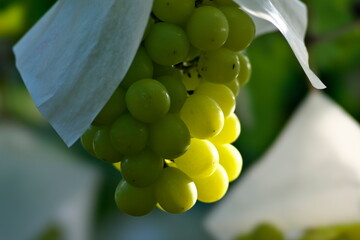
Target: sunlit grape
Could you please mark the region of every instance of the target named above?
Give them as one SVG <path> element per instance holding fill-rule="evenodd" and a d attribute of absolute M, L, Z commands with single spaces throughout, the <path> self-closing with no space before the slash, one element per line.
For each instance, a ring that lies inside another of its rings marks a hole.
<path fill-rule="evenodd" d="M 186 175 L 178 169 L 172 167 L 168 167 L 163 170 L 161 175 L 156 184 L 156 198 L 161 208 L 170 213 L 179 214 L 177 213 L 182 213 L 188 210 L 195 204 L 197 197 L 197 191 L 194 182 Z"/>

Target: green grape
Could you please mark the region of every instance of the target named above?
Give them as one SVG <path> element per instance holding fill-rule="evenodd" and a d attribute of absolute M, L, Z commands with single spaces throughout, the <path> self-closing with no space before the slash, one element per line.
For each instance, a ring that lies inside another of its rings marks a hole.
<path fill-rule="evenodd" d="M 197 191 L 194 182 L 185 174 L 178 169 L 172 167 L 164 168 L 160 177 L 156 183 L 156 198 L 161 208 L 170 213 L 177 214 L 182 213 L 188 210 L 195 204 L 197 197 Z"/>
<path fill-rule="evenodd" d="M 201 75 L 208 81 L 215 83 L 224 83 L 229 82 L 238 77 L 240 70 L 240 64 L 239 59 L 236 53 L 228 49 L 224 48 L 221 48 L 216 50 L 207 52 L 203 52 L 200 56 L 198 66 L 198 70 Z"/>
<path fill-rule="evenodd" d="M 124 114 L 118 118 L 110 128 L 110 133 L 111 141 L 114 147 L 120 152 L 127 155 L 132 154 L 138 153 L 145 148 L 148 141 L 148 137 L 149 133 L 148 128 L 145 124 L 137 120 L 129 114 Z"/>
<path fill-rule="evenodd" d="M 188 20 L 186 28 L 191 44 L 197 48 L 205 51 L 214 50 L 220 48 L 225 42 L 228 36 L 228 32 L 229 28 L 227 20 L 223 13 L 215 7 L 209 6 L 202 6 L 195 9 L 192 14 Z"/>
<path fill-rule="evenodd" d="M 153 79 L 143 79 L 138 81 L 131 85 L 126 93 L 126 104 L 131 115 L 137 119 L 141 121 L 146 123 L 153 122 L 161 118 L 167 114 L 170 108 L 170 98 L 168 92 L 164 86 L 159 82 Z"/>
<path fill-rule="evenodd" d="M 154 71 L 153 76 L 155 79 L 161 76 L 170 75 L 178 78 L 181 79 L 180 71 L 175 68 L 171 66 L 167 66 L 156 64 L 158 63 L 153 62 Z"/>
<path fill-rule="evenodd" d="M 182 81 L 185 86 L 186 90 L 188 91 L 192 91 L 196 89 L 196 88 L 199 84 L 200 83 L 199 74 L 196 69 L 197 68 L 190 68 L 192 69 L 187 69 L 183 71 L 182 76 Z"/>
<path fill-rule="evenodd" d="M 149 150 L 144 150 L 138 154 L 126 156 L 123 160 L 121 164 L 121 169 L 122 175 L 127 182 L 132 185 L 136 187 L 144 187 L 148 186 L 152 184 L 157 180 L 161 173 L 163 169 L 164 164 L 164 160 L 160 157 Z"/>
<path fill-rule="evenodd" d="M 236 3 L 232 0 L 214 0 L 214 3 L 220 6 L 226 6 L 239 7 L 237 3 Z"/>
<path fill-rule="evenodd" d="M 188 97 L 183 106 L 180 112 L 181 117 L 187 126 L 190 132 L 191 136 L 202 139 L 206 139 L 214 136 L 218 134 L 222 130 L 224 123 L 224 116 L 222 111 L 218 104 L 214 100 L 209 97 L 202 95 L 195 95 L 195 94 Z"/>
<path fill-rule="evenodd" d="M 253 21 L 249 15 L 242 10 L 237 7 L 224 6 L 219 8 L 226 17 L 229 25 L 229 34 L 227 40 L 223 46 L 233 51 L 239 51 L 244 49 L 248 47 L 252 41 L 255 35 L 255 25 Z"/>
<path fill-rule="evenodd" d="M 95 153 L 98 158 L 103 160 L 107 162 L 113 163 L 121 161 L 123 158 L 123 154 L 117 151 L 112 144 L 111 141 L 108 127 L 103 127 L 97 131 L 94 136 L 93 147 Z"/>
<path fill-rule="evenodd" d="M 125 88 L 123 89 L 128 89 L 133 83 L 141 79 L 150 78 L 152 78 L 153 74 L 153 66 L 152 62 L 150 58 L 143 47 L 140 46 L 130 67 L 122 82 L 121 83 L 121 87 Z"/>
<path fill-rule="evenodd" d="M 240 63 L 240 71 L 238 76 L 237 79 L 241 87 L 248 83 L 249 80 L 251 75 L 251 65 L 248 57 L 242 53 L 238 52 L 237 55 L 239 59 Z"/>
<path fill-rule="evenodd" d="M 123 178 L 119 183 L 116 189 L 115 194 L 115 201 L 119 209 L 128 214 L 134 216 L 143 216 L 151 212 L 155 208 L 156 204 L 155 192 L 153 186 L 142 188 L 138 188 L 133 186 L 127 183 Z"/>
<path fill-rule="evenodd" d="M 252 239 L 255 240 L 283 240 L 285 239 L 283 235 L 280 230 L 275 227 L 274 225 L 268 223 L 264 223 L 259 225 L 253 230 L 252 235 Z"/>
<path fill-rule="evenodd" d="M 253 240 L 251 235 L 247 234 L 242 235 L 238 236 L 233 240 Z"/>
<path fill-rule="evenodd" d="M 239 136 L 241 131 L 241 127 L 240 122 L 238 118 L 235 113 L 232 113 L 231 115 L 226 118 L 224 122 L 224 126 L 219 134 L 209 139 L 212 142 L 216 144 L 222 144 L 233 143 Z"/>
<path fill-rule="evenodd" d="M 233 145 L 229 144 L 222 144 L 220 145 L 215 145 L 217 149 L 219 156 L 219 162 L 224 168 L 225 169 L 229 179 L 229 182 L 231 182 L 238 178 L 242 169 L 243 161 L 242 157 L 240 153 Z"/>
<path fill-rule="evenodd" d="M 216 169 L 219 162 L 219 156 L 216 148 L 210 141 L 200 139 L 192 138 L 189 149 L 181 156 L 173 160 L 178 168 L 186 174 L 193 179 L 205 178 L 210 176 Z"/>
<path fill-rule="evenodd" d="M 172 114 L 168 114 L 163 118 L 156 122 L 150 125 L 150 134 L 149 143 L 153 151 L 159 155 L 164 158 L 171 159 L 175 158 L 183 154 L 188 148 L 190 144 L 190 134 L 188 128 L 179 116 Z"/>
<path fill-rule="evenodd" d="M 199 0 L 201 1 L 197 1 L 199 2 L 197 3 L 199 7 L 202 6 L 210 6 L 217 7 L 217 6 L 214 2 L 214 0 Z"/>
<path fill-rule="evenodd" d="M 159 19 L 165 22 L 167 22 L 175 24 L 181 24 L 185 23 L 190 16 L 195 7 L 195 1 L 193 0 L 154 0 L 152 11 Z"/>
<path fill-rule="evenodd" d="M 157 78 L 157 80 L 163 84 L 166 88 L 169 94 L 170 100 L 170 107 L 169 112 L 171 113 L 175 113 L 179 112 L 185 101 L 187 97 L 187 91 L 182 81 L 175 76 L 172 76 L 168 75 L 166 76 L 162 76 Z"/>
<path fill-rule="evenodd" d="M 223 113 L 225 118 L 229 116 L 230 114 L 234 112 L 236 103 L 235 97 L 233 93 L 229 88 L 222 84 L 216 84 L 208 82 L 203 82 L 205 83 L 200 84 L 196 90 L 195 89 L 195 94 L 198 94 L 205 95 L 211 98 L 217 102 Z"/>
<path fill-rule="evenodd" d="M 126 112 L 125 95 L 125 91 L 120 87 L 118 87 L 108 101 L 100 112 L 96 117 L 94 120 L 93 124 L 96 125 L 108 125 L 110 124 L 117 119 L 117 117 L 121 115 L 122 113 Z"/>
<path fill-rule="evenodd" d="M 94 137 L 96 133 L 100 128 L 100 127 L 95 126 L 91 125 L 81 137 L 81 143 L 84 149 L 90 154 L 95 157 L 96 157 L 96 155 L 94 151 L 93 146 Z"/>
<path fill-rule="evenodd" d="M 155 20 L 154 18 L 150 16 L 146 27 L 142 38 L 142 41 L 146 38 L 150 31 L 151 27 L 155 24 Z"/>
<path fill-rule="evenodd" d="M 145 47 L 149 55 L 153 61 L 161 65 L 170 66 L 184 61 L 188 55 L 189 49 L 189 41 L 187 36 L 183 29 L 173 24 L 161 22 L 153 25 L 148 35 L 145 40 Z"/>
<path fill-rule="evenodd" d="M 219 164 L 213 174 L 206 178 L 198 179 L 194 180 L 198 193 L 198 200 L 202 202 L 209 203 L 214 202 L 219 200 L 224 196 L 227 191 L 229 183 L 227 174 L 224 168 Z"/>
<path fill-rule="evenodd" d="M 199 49 L 195 47 L 194 47 L 191 43 L 190 46 L 187 58 L 184 60 L 187 62 L 192 60 L 200 55 L 200 49 Z"/>
<path fill-rule="evenodd" d="M 237 97 L 239 93 L 240 89 L 240 85 L 237 79 L 235 79 L 229 82 L 223 84 L 228 87 L 233 93 L 235 97 Z"/>

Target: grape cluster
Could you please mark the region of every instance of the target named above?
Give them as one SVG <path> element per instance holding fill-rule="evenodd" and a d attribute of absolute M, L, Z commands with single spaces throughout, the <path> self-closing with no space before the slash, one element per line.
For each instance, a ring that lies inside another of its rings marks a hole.
<path fill-rule="evenodd" d="M 154 0 L 152 12 L 142 42 L 126 75 L 119 86 L 81 139 L 84 148 L 95 157 L 114 164 L 120 170 L 123 177 L 116 189 L 115 198 L 118 207 L 127 214 L 141 216 L 150 212 L 155 206 L 169 213 L 181 213 L 190 209 L 197 200 L 209 203 L 221 199 L 226 192 L 229 183 L 237 178 L 242 169 L 242 156 L 232 144 L 240 135 L 240 121 L 234 113 L 235 99 L 239 92 L 239 88 L 248 81 L 251 70 L 249 60 L 242 52 L 252 41 L 255 31 L 254 24 L 249 16 L 230 0 Z"/>

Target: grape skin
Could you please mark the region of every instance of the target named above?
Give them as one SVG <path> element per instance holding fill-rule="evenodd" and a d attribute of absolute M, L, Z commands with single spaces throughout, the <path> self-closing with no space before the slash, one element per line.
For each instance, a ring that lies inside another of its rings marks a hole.
<path fill-rule="evenodd" d="M 138 154 L 125 157 L 122 161 L 121 166 L 122 170 L 122 174 L 125 180 L 130 184 L 136 187 L 146 187 L 154 183 L 160 175 L 163 169 L 164 162 L 163 159 L 149 150 L 144 150 Z"/>
<path fill-rule="evenodd" d="M 190 40 L 191 44 L 197 48 L 204 51 L 214 50 L 220 48 L 225 42 L 228 36 L 229 26 L 226 18 L 220 10 L 215 7 L 209 6 L 202 6 L 194 10 L 187 23 L 186 30 Z"/>
<path fill-rule="evenodd" d="M 208 203 L 215 202 L 219 200 L 224 196 L 227 191 L 228 187 L 228 183 L 229 183 L 227 174 L 224 168 L 219 164 L 216 169 L 214 173 L 210 176 L 206 178 L 198 179 L 194 180 L 198 194 L 198 200 L 202 202 Z"/>
<path fill-rule="evenodd" d="M 223 113 L 225 118 L 229 116 L 230 114 L 234 112 L 236 103 L 235 101 L 235 97 L 232 91 L 226 86 L 222 84 L 215 84 L 207 82 L 203 82 L 205 83 L 200 84 L 195 91 L 195 94 L 200 94 L 208 96 L 217 102 Z"/>
<path fill-rule="evenodd" d="M 240 63 L 237 53 L 225 48 L 221 48 L 216 50 L 207 52 L 203 52 L 200 56 L 198 66 L 198 70 L 201 75 L 208 81 L 215 83 L 225 83 L 229 82 L 238 77 L 240 70 Z"/>
<path fill-rule="evenodd" d="M 154 0 L 153 7 L 153 11 L 156 16 L 161 20 L 167 22 L 177 24 L 181 24 L 185 23 L 187 19 L 188 19 L 195 7 L 194 0 Z"/>
<path fill-rule="evenodd" d="M 207 140 L 192 138 L 191 141 L 190 146 L 187 152 L 181 156 L 173 160 L 175 161 L 176 167 L 183 171 L 186 174 L 193 179 L 197 179 L 209 177 L 216 169 L 219 162 L 219 155 L 216 148 L 212 143 Z"/>
<path fill-rule="evenodd" d="M 129 114 L 124 114 L 117 119 L 111 127 L 110 134 L 111 142 L 116 149 L 120 152 L 124 154 L 134 154 L 139 152 L 144 149 L 148 141 L 149 131 L 147 126 L 143 123 L 139 121 L 134 118 Z"/>
<path fill-rule="evenodd" d="M 114 163 L 121 161 L 123 158 L 123 154 L 122 154 L 115 149 L 111 142 L 109 131 L 109 127 L 102 127 L 96 132 L 94 136 L 93 147 L 95 153 L 98 158 L 103 160 L 107 162 Z"/>
<path fill-rule="evenodd" d="M 189 177 L 179 170 L 172 167 L 168 167 L 163 170 L 161 175 L 156 184 L 156 198 L 161 208 L 170 213 L 177 214 L 182 213 L 188 210 L 195 204 L 197 197 L 197 192 L 196 187 L 193 181 Z"/>
<path fill-rule="evenodd" d="M 127 183 L 123 178 L 119 183 L 115 191 L 115 201 L 119 209 L 128 214 L 134 216 L 143 216 L 151 212 L 155 208 L 156 204 L 156 200 L 154 192 L 153 186 L 142 188 L 138 188 L 133 186 Z"/>
<path fill-rule="evenodd" d="M 168 66 L 174 65 L 181 62 L 185 60 L 188 55 L 190 44 L 187 36 L 184 30 L 178 26 L 173 24 L 161 22 L 153 25 L 148 35 L 145 40 L 145 47 L 148 53 L 152 60 L 158 64 Z"/>
<path fill-rule="evenodd" d="M 223 127 L 224 123 L 224 116 L 222 111 L 218 104 L 214 100 L 207 96 L 194 94 L 188 97 L 181 110 L 180 114 L 182 119 L 185 123 L 190 131 L 190 134 L 194 137 L 201 139 L 206 139 L 212 137 L 216 135 L 220 132 Z"/>
<path fill-rule="evenodd" d="M 176 115 L 172 114 L 168 114 L 163 118 L 155 123 L 151 124 L 150 129 L 150 140 L 149 138 L 150 145 L 153 151 L 163 158 L 172 159 L 180 156 L 186 152 L 189 147 L 190 143 L 190 133 L 187 127 L 180 117 Z"/>
<path fill-rule="evenodd" d="M 138 81 L 131 85 L 126 93 L 126 104 L 128 109 L 132 116 L 140 121 L 148 123 L 153 122 L 161 118 L 167 114 L 170 108 L 170 97 L 166 88 L 160 82 L 153 79 L 143 79 Z"/>

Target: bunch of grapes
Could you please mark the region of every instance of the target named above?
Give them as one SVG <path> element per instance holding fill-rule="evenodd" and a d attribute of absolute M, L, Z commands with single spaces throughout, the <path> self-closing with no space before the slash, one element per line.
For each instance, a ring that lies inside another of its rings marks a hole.
<path fill-rule="evenodd" d="M 255 32 L 254 24 L 249 16 L 230 0 L 199 1 L 191 0 L 154 0 L 152 12 L 142 42 L 126 75 L 110 99 L 81 138 L 84 148 L 95 157 L 114 164 L 120 170 L 123 177 L 116 189 L 115 198 L 118 207 L 127 214 L 141 216 L 150 213 L 155 206 L 169 213 L 181 213 L 190 209 L 197 200 L 208 203 L 217 201 L 223 197 L 227 190 L 229 183 L 237 178 L 242 169 L 242 156 L 232 144 L 240 135 L 240 121 L 234 113 L 235 99 L 239 92 L 239 88 L 248 81 L 251 69 L 248 58 L 241 52 L 251 43 Z"/>

